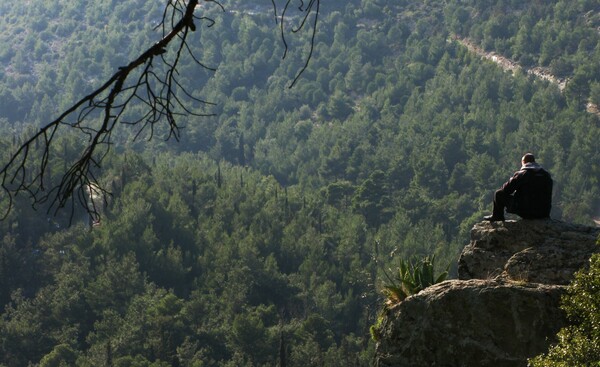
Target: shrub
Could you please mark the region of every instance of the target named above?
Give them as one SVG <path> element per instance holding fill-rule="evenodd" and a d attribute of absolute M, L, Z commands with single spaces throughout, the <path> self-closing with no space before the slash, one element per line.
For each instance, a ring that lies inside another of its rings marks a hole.
<path fill-rule="evenodd" d="M 600 366 L 600 254 L 594 254 L 590 260 L 590 269 L 582 269 L 575 276 L 562 300 L 562 308 L 567 314 L 568 319 L 572 324 L 560 330 L 558 334 L 558 343 L 550 348 L 547 354 L 535 357 L 529 361 L 529 366 L 536 367 L 564 367 L 587 366 Z"/>
<path fill-rule="evenodd" d="M 426 257 L 419 261 L 406 261 L 401 259 L 395 275 L 390 277 L 388 273 L 384 273 L 389 283 L 383 285 L 383 292 L 387 299 L 385 305 L 390 306 L 400 303 L 408 297 L 419 292 L 424 289 L 432 285 L 443 281 L 447 278 L 449 265 L 437 278 L 434 274 L 435 266 L 435 256 L 430 257 Z"/>

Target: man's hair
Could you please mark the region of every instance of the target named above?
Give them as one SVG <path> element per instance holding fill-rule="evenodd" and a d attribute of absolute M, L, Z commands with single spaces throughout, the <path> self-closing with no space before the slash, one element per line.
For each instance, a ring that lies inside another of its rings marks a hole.
<path fill-rule="evenodd" d="M 522 158 L 522 162 L 524 163 L 528 163 L 535 162 L 535 158 L 533 154 L 531 153 L 526 153 Z"/>

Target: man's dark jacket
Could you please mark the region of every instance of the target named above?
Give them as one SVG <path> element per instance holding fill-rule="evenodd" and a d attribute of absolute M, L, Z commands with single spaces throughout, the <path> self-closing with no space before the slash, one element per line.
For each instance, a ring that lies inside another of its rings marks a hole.
<path fill-rule="evenodd" d="M 508 195 L 514 194 L 514 199 L 511 205 L 507 209 L 508 212 L 517 214 L 524 218 L 545 218 L 550 216 L 553 182 L 550 174 L 537 163 L 532 162 L 524 164 L 519 171 L 515 172 L 513 176 L 500 188 Z"/>

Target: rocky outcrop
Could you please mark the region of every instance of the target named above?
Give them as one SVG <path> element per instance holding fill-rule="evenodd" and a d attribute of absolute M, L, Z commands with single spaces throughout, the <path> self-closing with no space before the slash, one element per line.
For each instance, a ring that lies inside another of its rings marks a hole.
<path fill-rule="evenodd" d="M 464 249 L 459 260 L 458 269 L 459 279 L 487 279 L 499 276 L 505 279 L 526 282 L 566 285 L 570 282 L 575 272 L 586 264 L 593 253 L 599 251 L 596 241 L 600 233 L 600 228 L 588 227 L 549 219 L 547 220 L 526 220 L 499 222 L 483 222 L 475 225 L 471 232 L 471 242 Z"/>
<path fill-rule="evenodd" d="M 471 233 L 471 242 L 463 251 L 459 264 L 459 280 L 450 280 L 430 287 L 395 306 L 387 309 L 376 331 L 377 338 L 375 366 L 408 366 L 412 367 L 449 366 L 479 367 L 492 366 L 527 366 L 527 359 L 546 351 L 559 329 L 565 325 L 564 313 L 559 309 L 560 299 L 575 271 L 586 264 L 592 253 L 600 249 L 595 243 L 600 229 L 574 225 L 552 220 L 530 221 L 523 220 L 493 223 L 485 222 L 475 225 Z"/>
<path fill-rule="evenodd" d="M 513 284 L 497 280 L 473 280 L 465 281 L 447 281 L 431 287 L 401 303 L 388 311 L 380 329 L 381 335 L 377 348 L 377 366 L 446 366 L 450 367 L 469 366 L 477 367 L 524 366 L 526 358 L 539 354 L 547 349 L 546 337 L 555 335 L 564 323 L 564 317 L 558 306 L 563 286 Z"/>

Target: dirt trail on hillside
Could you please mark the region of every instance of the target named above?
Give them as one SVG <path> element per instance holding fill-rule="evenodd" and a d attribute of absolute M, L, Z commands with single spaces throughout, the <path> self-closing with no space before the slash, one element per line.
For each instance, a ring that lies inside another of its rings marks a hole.
<path fill-rule="evenodd" d="M 551 82 L 552 83 L 557 85 L 562 92 L 566 86 L 568 79 L 564 79 L 558 78 L 552 74 L 548 68 L 541 67 L 525 68 L 515 61 L 494 52 L 487 52 L 467 38 L 461 38 L 457 36 L 453 36 L 452 39 L 468 49 L 472 52 L 480 56 L 497 64 L 506 71 L 514 72 L 517 70 L 522 70 L 526 73 Z"/>
<path fill-rule="evenodd" d="M 472 52 L 487 60 L 489 60 L 500 66 L 503 70 L 512 72 L 513 73 L 517 70 L 522 70 L 528 74 L 533 75 L 538 78 L 546 80 L 558 86 L 559 90 L 563 92 L 569 80 L 565 79 L 559 78 L 552 74 L 548 68 L 541 67 L 525 68 L 515 61 L 494 52 L 487 52 L 467 38 L 462 38 L 455 35 L 452 39 Z M 586 106 L 587 112 L 594 114 L 600 117 L 600 108 L 596 105 L 589 102 Z"/>

